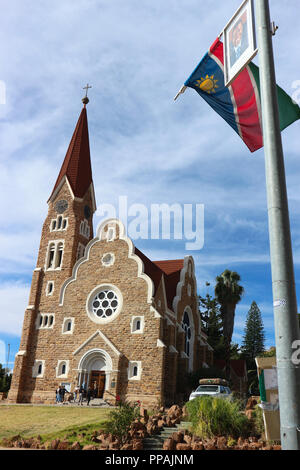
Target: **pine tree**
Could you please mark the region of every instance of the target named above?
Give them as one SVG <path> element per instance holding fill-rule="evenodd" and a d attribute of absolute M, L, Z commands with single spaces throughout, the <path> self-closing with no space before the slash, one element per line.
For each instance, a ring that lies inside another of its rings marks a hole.
<path fill-rule="evenodd" d="M 209 345 L 214 349 L 214 359 L 224 359 L 225 347 L 223 332 L 222 321 L 220 311 L 220 306 L 217 300 L 208 294 L 204 297 L 198 296 L 199 302 L 199 306 L 202 325 L 202 329 L 207 336 L 207 340 Z"/>
<path fill-rule="evenodd" d="M 244 357 L 247 363 L 247 368 L 255 368 L 255 358 L 259 355 L 264 352 L 265 348 L 265 335 L 263 323 L 260 310 L 255 301 L 253 301 L 249 310 L 247 316 L 244 335 L 241 349 Z"/>

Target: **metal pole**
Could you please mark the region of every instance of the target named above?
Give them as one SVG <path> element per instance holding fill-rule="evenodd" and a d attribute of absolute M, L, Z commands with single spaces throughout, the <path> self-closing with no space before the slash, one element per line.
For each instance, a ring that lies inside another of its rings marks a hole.
<path fill-rule="evenodd" d="M 293 352 L 292 345 L 295 340 L 299 339 L 299 329 L 297 317 L 297 307 L 288 207 L 283 153 L 279 120 L 272 38 L 269 4 L 269 0 L 256 0 L 257 37 L 258 39 L 263 126 L 269 227 L 270 248 L 272 279 L 275 329 L 277 370 L 281 429 L 281 444 L 283 450 L 300 450 L 300 399 L 299 366 L 293 363 L 291 359 Z"/>

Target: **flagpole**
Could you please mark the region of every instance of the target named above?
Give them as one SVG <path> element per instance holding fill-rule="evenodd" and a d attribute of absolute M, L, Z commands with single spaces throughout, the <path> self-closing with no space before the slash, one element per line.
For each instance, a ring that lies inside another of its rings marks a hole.
<path fill-rule="evenodd" d="M 274 320 L 275 326 L 276 354 L 281 429 L 281 444 L 283 450 L 300 450 L 300 444 L 300 372 L 299 365 L 292 362 L 293 348 L 293 343 L 300 338 L 297 314 L 297 303 L 295 285 L 288 205 L 282 144 L 279 120 L 272 38 L 269 4 L 269 0 L 256 0 L 256 15 L 259 56 L 264 146 L 268 210 L 270 249 L 273 295 Z"/>

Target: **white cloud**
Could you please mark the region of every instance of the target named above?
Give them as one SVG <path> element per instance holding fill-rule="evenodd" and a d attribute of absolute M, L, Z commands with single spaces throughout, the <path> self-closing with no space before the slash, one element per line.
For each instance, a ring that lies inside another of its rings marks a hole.
<path fill-rule="evenodd" d="M 1 313 L 0 320 L 0 333 L 9 334 L 15 336 L 21 334 L 25 310 L 28 304 L 30 286 L 18 282 L 14 283 L 6 283 L 0 286 L 0 309 Z"/>

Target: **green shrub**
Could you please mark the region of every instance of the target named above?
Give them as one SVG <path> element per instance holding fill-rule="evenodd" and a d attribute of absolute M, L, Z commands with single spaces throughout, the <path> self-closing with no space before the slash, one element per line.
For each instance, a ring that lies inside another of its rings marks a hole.
<path fill-rule="evenodd" d="M 265 431 L 263 417 L 263 412 L 260 406 L 256 405 L 254 409 L 254 411 L 252 415 L 253 425 L 255 434 L 260 437 L 264 436 Z"/>
<path fill-rule="evenodd" d="M 210 438 L 216 436 L 231 436 L 232 438 L 247 437 L 250 432 L 250 427 L 248 418 L 242 413 L 241 402 L 236 400 L 232 401 L 226 399 L 206 396 L 202 397 L 198 397 L 188 402 L 186 405 L 188 417 L 192 424 L 192 431 L 201 438 Z"/>
<path fill-rule="evenodd" d="M 105 431 L 115 436 L 119 439 L 122 444 L 126 441 L 129 429 L 132 422 L 140 416 L 140 410 L 138 404 L 133 404 L 126 402 L 120 402 L 118 408 L 110 412 L 109 415 L 108 421 L 105 426 Z"/>

